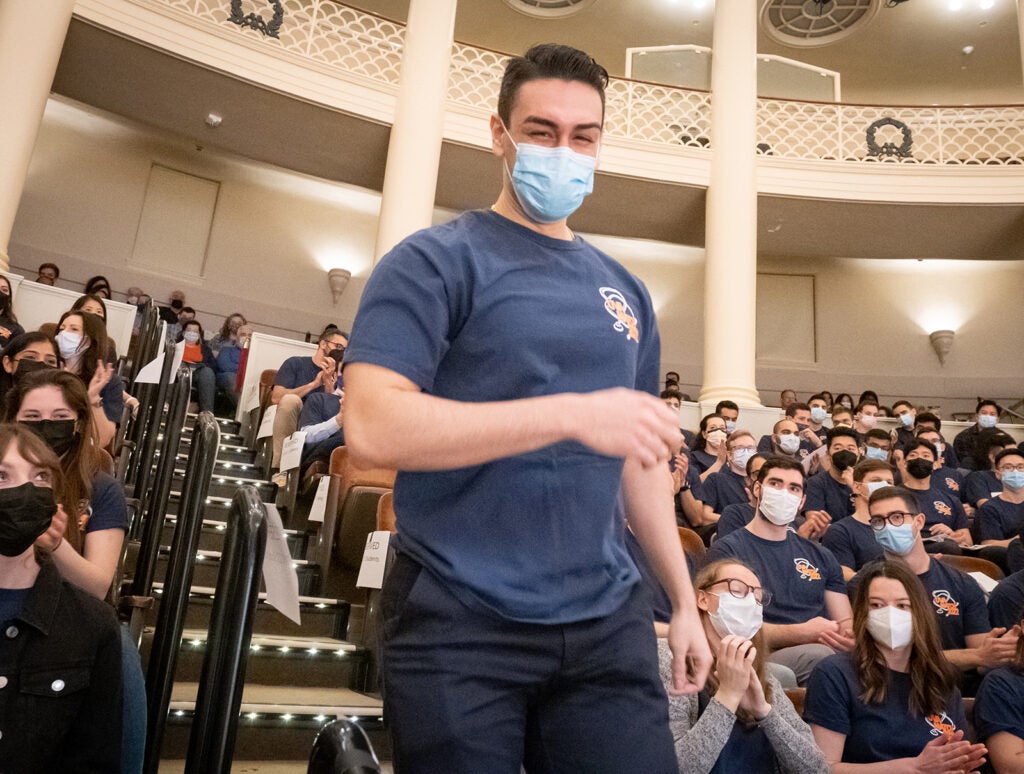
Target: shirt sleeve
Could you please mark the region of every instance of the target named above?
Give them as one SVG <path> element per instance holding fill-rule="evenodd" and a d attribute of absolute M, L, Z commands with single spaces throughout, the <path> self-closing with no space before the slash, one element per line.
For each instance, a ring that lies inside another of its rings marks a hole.
<path fill-rule="evenodd" d="M 101 392 L 100 396 L 103 410 L 107 419 L 116 424 L 120 423 L 124 406 L 124 385 L 119 375 L 113 373 L 110 380 Z"/>
<path fill-rule="evenodd" d="M 970 524 L 962 504 L 959 499 L 951 495 L 950 501 L 953 513 L 953 530 L 969 529 Z"/>
<path fill-rule="evenodd" d="M 839 562 L 829 549 L 825 548 L 820 548 L 822 558 L 822 562 L 827 571 L 826 586 L 826 590 L 836 592 L 845 595 L 847 594 L 847 588 L 842 569 Z"/>
<path fill-rule="evenodd" d="M 978 510 L 975 518 L 978 528 L 978 537 L 979 541 L 992 540 L 1000 540 L 1004 539 L 1001 522 L 996 511 L 989 501 L 982 505 Z"/>
<path fill-rule="evenodd" d="M 969 576 L 961 574 L 960 578 L 962 586 L 962 597 L 964 601 L 962 606 L 964 617 L 964 636 L 990 632 L 991 628 L 988 613 L 988 608 L 982 589 L 974 579 Z"/>
<path fill-rule="evenodd" d="M 822 545 L 830 550 L 840 565 L 855 569 L 856 565 L 856 560 L 850 540 L 850 534 L 845 530 L 837 530 L 834 525 L 831 529 L 827 530 L 822 538 Z"/>
<path fill-rule="evenodd" d="M 106 473 L 99 473 L 93 482 L 90 503 L 91 512 L 85 528 L 86 533 L 109 529 L 118 529 L 125 530 L 127 526 L 127 508 L 124 494 L 120 483 Z"/>
<path fill-rule="evenodd" d="M 1017 586 L 1005 580 L 998 585 L 989 598 L 988 609 L 990 624 L 994 627 L 1004 627 L 1008 629 L 1020 622 L 1022 610 L 1024 606 L 1024 597 Z"/>
<path fill-rule="evenodd" d="M 998 733 L 1009 733 L 1024 740 L 1024 677 L 1008 668 L 1002 668 L 990 672 L 983 680 L 978 690 L 974 706 L 974 722 L 979 741 L 984 741 Z"/>
<path fill-rule="evenodd" d="M 295 363 L 294 358 L 288 358 L 280 366 L 275 377 L 274 386 L 281 386 L 287 389 L 293 389 L 301 385 L 296 384 Z"/>
<path fill-rule="evenodd" d="M 814 669 L 809 679 L 805 698 L 804 719 L 807 723 L 817 725 L 837 733 L 849 736 L 851 730 L 850 713 L 851 696 L 848 683 L 844 678 L 838 664 L 831 657 L 820 662 Z"/>
<path fill-rule="evenodd" d="M 826 505 L 823 488 L 816 477 L 808 480 L 805 493 L 804 512 L 820 510 L 826 510 Z"/>

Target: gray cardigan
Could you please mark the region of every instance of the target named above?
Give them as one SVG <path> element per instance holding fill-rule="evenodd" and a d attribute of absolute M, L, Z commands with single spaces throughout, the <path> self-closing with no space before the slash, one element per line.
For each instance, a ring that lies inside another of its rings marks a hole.
<path fill-rule="evenodd" d="M 713 697 L 702 715 L 698 716 L 698 696 L 687 696 L 669 697 L 669 717 L 680 774 L 706 774 L 711 770 L 728 740 L 737 716 Z M 760 723 L 776 754 L 776 774 L 827 774 L 829 768 L 822 753 L 815 743 L 809 728 L 797 714 L 793 705 L 776 679 L 769 675 L 773 698 L 771 713 Z M 658 639 L 661 678 L 667 689 L 671 684 L 671 653 L 665 640 Z"/>

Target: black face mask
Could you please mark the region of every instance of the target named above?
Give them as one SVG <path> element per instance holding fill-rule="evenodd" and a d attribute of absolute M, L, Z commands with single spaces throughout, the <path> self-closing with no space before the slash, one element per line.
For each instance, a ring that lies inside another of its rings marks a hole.
<path fill-rule="evenodd" d="M 28 374 L 45 369 L 55 368 L 54 367 L 42 361 L 26 359 L 22 359 L 17 362 L 17 367 L 13 375 L 14 382 L 18 382 Z"/>
<path fill-rule="evenodd" d="M 17 487 L 0 489 L 0 555 L 11 557 L 20 555 L 28 549 L 49 527 L 56 508 L 52 490 L 45 487 L 37 487 L 30 483 L 26 483 Z"/>
<path fill-rule="evenodd" d="M 839 471 L 843 471 L 855 465 L 858 459 L 855 453 L 847 450 L 843 450 L 833 454 L 831 457 L 832 465 Z"/>
<path fill-rule="evenodd" d="M 62 456 L 76 445 L 79 439 L 79 435 L 75 429 L 75 420 L 41 420 L 29 421 L 23 420 L 19 423 L 30 429 L 43 439 L 47 444 L 58 456 Z"/>
<path fill-rule="evenodd" d="M 916 479 L 924 479 L 931 475 L 933 471 L 933 462 L 922 458 L 917 458 L 907 461 L 906 466 L 907 473 Z"/>

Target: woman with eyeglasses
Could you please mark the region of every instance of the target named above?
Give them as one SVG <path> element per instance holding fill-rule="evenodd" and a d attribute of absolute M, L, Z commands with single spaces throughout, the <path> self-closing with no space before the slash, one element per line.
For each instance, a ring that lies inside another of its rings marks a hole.
<path fill-rule="evenodd" d="M 763 605 L 770 604 L 771 596 L 751 569 L 736 560 L 726 559 L 708 564 L 697 575 L 694 582 L 701 621 L 715 662 L 704 688 L 697 695 L 669 697 L 669 715 L 680 771 L 689 774 L 751 772 L 810 774 L 829 770 L 806 725 L 799 717 L 780 683 L 766 671 L 767 647 L 761 630 Z M 666 642 L 659 639 L 661 676 L 667 690 L 672 684 L 671 654 Z"/>
<path fill-rule="evenodd" d="M 861 571 L 853 602 L 854 650 L 833 655 L 820 662 L 812 673 L 806 695 L 804 717 L 834 774 L 867 773 L 961 774 L 976 771 L 984 762 L 986 747 L 965 740 L 967 723 L 956 670 L 944 656 L 935 617 L 921 582 L 903 561 L 883 560 L 869 564 Z"/>

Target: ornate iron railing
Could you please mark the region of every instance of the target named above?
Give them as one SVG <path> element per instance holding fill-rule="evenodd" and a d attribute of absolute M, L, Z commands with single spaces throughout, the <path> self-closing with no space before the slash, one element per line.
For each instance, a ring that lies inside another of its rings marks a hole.
<path fill-rule="evenodd" d="M 805 102 L 761 98 L 758 103 L 758 149 L 761 154 L 784 159 L 862 163 L 885 162 L 1004 166 L 1024 164 L 1024 105 L 969 107 L 902 107 Z M 275 46 L 281 54 L 394 88 L 399 81 L 404 25 L 330 0 L 129 0 L 140 5 L 170 9 L 238 34 L 253 44 Z M 665 148 L 710 149 L 709 117 L 711 96 L 706 92 L 616 78 L 611 81 L 607 95 L 606 134 Z M 484 111 L 493 111 L 506 55 L 457 42 L 453 48 L 447 98 L 451 105 Z"/>

